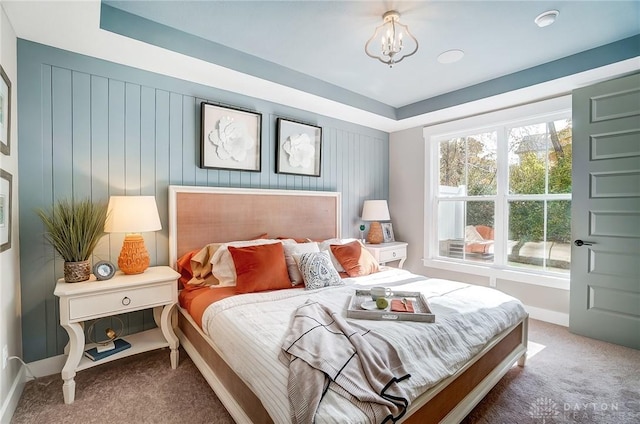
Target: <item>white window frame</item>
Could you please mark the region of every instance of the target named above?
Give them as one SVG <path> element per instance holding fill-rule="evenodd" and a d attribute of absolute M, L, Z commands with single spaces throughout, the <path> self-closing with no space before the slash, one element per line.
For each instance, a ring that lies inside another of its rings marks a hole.
<path fill-rule="evenodd" d="M 437 220 L 438 206 L 436 199 L 439 189 L 439 143 L 444 140 L 492 131 L 500 127 L 515 127 L 567 118 L 571 116 L 571 95 L 561 97 L 452 121 L 423 128 L 423 136 L 426 144 L 425 153 L 425 211 L 424 222 L 425 228 L 423 264 L 428 267 L 489 277 L 492 284 L 497 279 L 515 281 L 530 284 L 569 290 L 569 275 L 555 274 L 544 271 L 522 270 L 507 266 L 504 260 L 506 246 L 502 243 L 496 244 L 495 263 L 485 263 L 466 261 L 458 259 L 438 257 L 439 247 Z M 498 184 L 502 187 L 508 187 L 508 168 L 506 135 L 498 131 L 498 157 L 499 179 Z M 496 204 L 495 222 L 503 224 L 495 226 L 496 239 L 503 240 L 508 228 L 506 204 L 499 200 Z M 460 197 L 455 200 L 478 200 L 477 197 Z M 496 200 L 497 196 L 486 196 L 486 200 Z M 567 195 L 560 195 L 557 199 L 566 199 Z M 539 200 L 538 196 L 532 195 L 532 199 Z"/>

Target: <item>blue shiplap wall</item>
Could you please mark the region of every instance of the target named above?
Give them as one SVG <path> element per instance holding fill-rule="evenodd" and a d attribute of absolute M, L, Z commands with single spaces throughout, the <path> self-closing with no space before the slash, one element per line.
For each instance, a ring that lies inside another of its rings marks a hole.
<path fill-rule="evenodd" d="M 163 231 L 144 235 L 153 265 L 168 264 L 168 184 L 337 191 L 343 194 L 343 236 L 357 236 L 360 210 L 365 199 L 388 198 L 388 134 L 383 132 L 280 105 L 76 54 L 19 39 L 18 45 L 19 187 L 20 215 L 23 353 L 27 362 L 61 354 L 68 337 L 60 326 L 57 298 L 53 296 L 55 281 L 62 276 L 62 263 L 44 241 L 42 224 L 34 212 L 38 208 L 49 208 L 57 198 L 89 198 L 106 201 L 110 195 L 155 195 L 163 225 Z M 204 100 L 258 111 L 263 114 L 262 141 L 262 169 L 261 173 L 199 169 L 200 102 Z M 320 178 L 275 174 L 275 121 L 277 117 L 287 117 L 323 127 L 322 169 Z M 106 259 L 116 263 L 123 235 L 109 235 L 104 237 L 94 253 L 94 260 Z M 151 310 L 122 315 L 126 332 L 137 332 L 154 326 Z"/>

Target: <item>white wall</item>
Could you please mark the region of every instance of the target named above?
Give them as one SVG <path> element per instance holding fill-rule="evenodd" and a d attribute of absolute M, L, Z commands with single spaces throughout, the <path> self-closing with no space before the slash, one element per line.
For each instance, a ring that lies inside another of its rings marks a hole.
<path fill-rule="evenodd" d="M 424 174 L 425 164 L 425 158 L 422 126 L 389 134 L 389 208 L 394 230 L 394 236 L 396 240 L 409 243 L 406 262 L 404 268 L 418 274 L 424 274 L 424 268 L 422 264 L 424 237 L 424 214 L 425 182 Z"/>
<path fill-rule="evenodd" d="M 11 135 L 10 156 L 0 155 L 0 168 L 13 175 L 12 224 L 12 243 L 10 249 L 0 253 L 0 354 L 3 347 L 7 346 L 9 356 L 22 356 L 20 282 L 19 270 L 18 197 L 18 157 L 17 134 L 17 42 L 16 35 L 5 13 L 4 8 L 0 8 L 0 62 L 12 84 L 11 103 Z M 0 423 L 9 422 L 24 387 L 22 368 L 17 360 L 8 361 L 8 365 L 4 370 L 0 359 Z"/>
<path fill-rule="evenodd" d="M 425 204 L 425 177 L 426 173 L 425 152 L 426 147 L 422 126 L 390 134 L 389 145 L 390 165 L 389 188 L 389 205 L 397 240 L 409 242 L 408 255 L 404 268 L 418 274 L 436 278 L 450 279 L 489 287 L 489 276 L 474 275 L 452 270 L 437 269 L 423 265 L 425 238 L 424 208 Z M 519 299 L 525 304 L 532 317 L 567 326 L 569 310 L 569 291 L 555 288 L 534 285 L 502 279 L 496 279 L 496 288 Z"/>

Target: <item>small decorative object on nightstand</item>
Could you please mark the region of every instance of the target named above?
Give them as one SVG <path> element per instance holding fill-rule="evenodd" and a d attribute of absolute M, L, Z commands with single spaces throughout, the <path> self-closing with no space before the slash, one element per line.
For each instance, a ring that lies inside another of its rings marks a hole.
<path fill-rule="evenodd" d="M 98 280 L 107 280 L 113 277 L 115 273 L 115 266 L 111 262 L 107 261 L 100 261 L 93 265 L 93 273 Z"/>
<path fill-rule="evenodd" d="M 369 232 L 367 238 L 367 243 L 374 244 L 382 243 L 384 239 L 382 227 L 379 221 L 389 220 L 390 216 L 388 206 L 386 200 L 366 200 L 364 203 L 361 217 L 363 221 L 371 221 Z"/>
<path fill-rule="evenodd" d="M 150 258 L 145 246 L 143 236 L 139 233 L 155 231 L 162 229 L 157 207 L 154 196 L 111 196 L 108 205 L 108 213 L 104 229 L 107 233 L 127 233 L 118 259 L 118 267 L 126 274 L 138 274 L 144 272 L 150 264 Z"/>
<path fill-rule="evenodd" d="M 407 247 L 408 243 L 404 242 L 388 242 L 390 243 L 370 244 L 368 243 L 364 245 L 367 249 L 381 265 L 387 264 L 385 263 L 399 260 L 398 268 L 402 268 L 407 256 Z"/>
<path fill-rule="evenodd" d="M 68 356 L 62 372 L 64 400 L 66 404 L 73 403 L 75 398 L 75 378 L 76 372 L 93 366 L 138 353 L 169 346 L 171 367 L 175 369 L 178 363 L 178 341 L 171 324 L 171 311 L 178 301 L 177 278 L 181 275 L 167 266 L 149 267 L 144 274 L 126 275 L 119 271 L 111 280 L 97 281 L 93 278 L 88 283 L 67 283 L 62 279 L 58 280 L 53 294 L 59 297 L 60 311 L 60 323 L 69 335 L 69 341 L 64 351 Z M 153 315 L 158 328 L 126 335 L 131 347 L 96 361 L 83 357 L 85 349 L 96 347 L 96 343 L 85 346 L 85 334 L 83 324 L 85 321 L 152 308 Z"/>
<path fill-rule="evenodd" d="M 88 199 L 74 201 L 58 200 L 50 210 L 38 209 L 37 213 L 46 227 L 46 238 L 57 252 L 64 260 L 64 270 L 65 280 L 70 283 L 88 281 L 91 273 L 90 257 L 94 249 L 104 233 L 105 220 L 107 216 L 107 205 L 102 203 L 95 203 Z"/>

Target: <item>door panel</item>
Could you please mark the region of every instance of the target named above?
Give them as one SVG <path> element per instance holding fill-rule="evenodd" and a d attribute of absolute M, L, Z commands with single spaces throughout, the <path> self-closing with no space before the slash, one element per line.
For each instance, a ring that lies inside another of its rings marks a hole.
<path fill-rule="evenodd" d="M 584 240 L 583 246 L 572 245 L 570 308 L 570 331 L 586 336 L 640 349 L 640 73 L 573 91 L 572 235 L 574 240 Z"/>
<path fill-rule="evenodd" d="M 591 160 L 597 160 L 640 156 L 640 131 L 636 131 L 632 130 L 613 133 L 596 135 L 591 137 Z"/>

